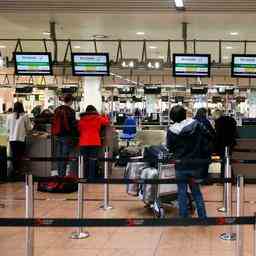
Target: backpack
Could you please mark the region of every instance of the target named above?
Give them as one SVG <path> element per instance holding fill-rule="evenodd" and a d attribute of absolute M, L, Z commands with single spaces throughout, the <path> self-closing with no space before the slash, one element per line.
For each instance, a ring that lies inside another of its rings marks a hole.
<path fill-rule="evenodd" d="M 56 109 L 53 117 L 51 131 L 52 135 L 56 136 L 60 135 L 63 131 L 69 131 L 71 130 L 69 125 L 68 114 L 65 108 L 61 107 L 60 107 Z"/>

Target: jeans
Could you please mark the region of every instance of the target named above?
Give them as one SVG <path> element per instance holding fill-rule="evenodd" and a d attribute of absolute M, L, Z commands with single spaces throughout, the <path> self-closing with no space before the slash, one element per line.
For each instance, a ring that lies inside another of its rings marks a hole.
<path fill-rule="evenodd" d="M 206 212 L 202 194 L 200 190 L 200 185 L 196 183 L 194 178 L 193 177 L 193 172 L 188 170 L 181 170 L 183 171 L 176 170 L 176 176 L 177 180 L 187 180 L 187 182 L 182 182 L 177 184 L 178 188 L 178 194 L 179 214 L 180 216 L 185 218 L 189 216 L 189 211 L 188 206 L 189 200 L 187 192 L 188 185 L 191 191 L 192 195 L 192 196 L 196 204 L 197 213 L 199 218 L 206 218 Z"/>
<path fill-rule="evenodd" d="M 57 149 L 57 157 L 70 157 L 71 155 L 74 151 L 74 147 L 72 143 L 72 141 L 70 137 L 66 136 L 67 137 L 59 137 L 56 139 Z M 64 177 L 65 175 L 66 177 L 66 169 L 68 163 L 71 171 L 76 173 L 77 171 L 77 167 L 75 161 L 59 161 L 57 162 L 58 176 Z"/>
<path fill-rule="evenodd" d="M 80 147 L 80 152 L 81 154 L 84 158 L 84 176 L 85 178 L 94 179 L 97 177 L 97 160 L 99 147 L 89 146 L 84 146 Z"/>

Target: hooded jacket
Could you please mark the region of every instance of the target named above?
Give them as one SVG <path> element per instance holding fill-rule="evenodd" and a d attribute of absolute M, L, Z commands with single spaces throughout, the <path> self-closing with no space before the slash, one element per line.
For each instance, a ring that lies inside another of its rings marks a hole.
<path fill-rule="evenodd" d="M 105 126 L 109 125 L 109 120 L 107 116 L 102 116 L 100 115 L 96 112 L 92 112 L 88 113 L 86 112 L 82 114 L 78 125 L 79 132 L 80 134 L 79 141 L 79 145 L 82 146 L 101 146 L 101 137 L 100 135 L 101 129 L 104 125 Z"/>
<path fill-rule="evenodd" d="M 181 160 L 181 162 L 176 164 L 176 170 L 180 171 L 184 170 L 193 172 L 195 177 L 202 177 L 207 176 L 207 172 L 211 153 L 209 146 L 209 142 L 211 138 L 209 133 L 206 128 L 196 120 L 192 119 L 186 119 L 179 123 L 175 123 L 169 127 L 167 134 L 167 146 L 169 150 L 173 155 L 175 159 Z"/>

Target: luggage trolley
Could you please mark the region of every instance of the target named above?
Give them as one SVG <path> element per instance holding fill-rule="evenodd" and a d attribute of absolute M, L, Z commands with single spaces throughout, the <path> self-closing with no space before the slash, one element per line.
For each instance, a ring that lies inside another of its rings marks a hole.
<path fill-rule="evenodd" d="M 177 185 L 175 184 L 145 184 L 143 190 L 142 188 L 143 196 L 143 200 L 147 207 L 148 207 L 153 210 L 154 215 L 159 218 L 164 218 L 165 214 L 165 208 L 170 207 L 177 207 Z M 158 169 L 154 169 L 156 170 L 154 177 L 146 177 L 146 175 L 145 174 L 143 178 L 167 179 L 169 179 L 175 178 L 175 165 L 170 163 L 159 163 L 158 165 Z"/>
<path fill-rule="evenodd" d="M 145 188 L 143 190 L 143 200 L 147 207 L 149 207 L 157 218 L 165 218 L 165 208 L 178 208 L 177 198 L 178 196 L 177 184 L 144 184 Z M 175 179 L 175 164 L 167 161 L 165 162 L 158 163 L 157 175 L 154 177 L 157 179 Z M 193 204 L 192 198 L 190 193 L 188 193 L 189 200 L 188 205 L 192 213 L 194 212 L 195 208 Z M 144 176 L 143 178 L 149 178 Z"/>

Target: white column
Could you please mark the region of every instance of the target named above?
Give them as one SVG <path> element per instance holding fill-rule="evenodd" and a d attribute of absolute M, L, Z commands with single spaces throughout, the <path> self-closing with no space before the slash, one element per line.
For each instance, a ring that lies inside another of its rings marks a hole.
<path fill-rule="evenodd" d="M 101 78 L 99 77 L 85 77 L 83 80 L 83 89 L 84 95 L 83 100 L 81 104 L 81 111 L 85 111 L 85 110 L 88 105 L 92 105 L 96 107 L 97 111 L 100 112 L 102 111 L 102 102 L 101 85 Z"/>
<path fill-rule="evenodd" d="M 152 94 L 146 96 L 146 104 L 147 114 L 155 113 L 157 112 L 156 110 L 156 106 L 157 96 L 153 94 L 151 95 Z"/>

